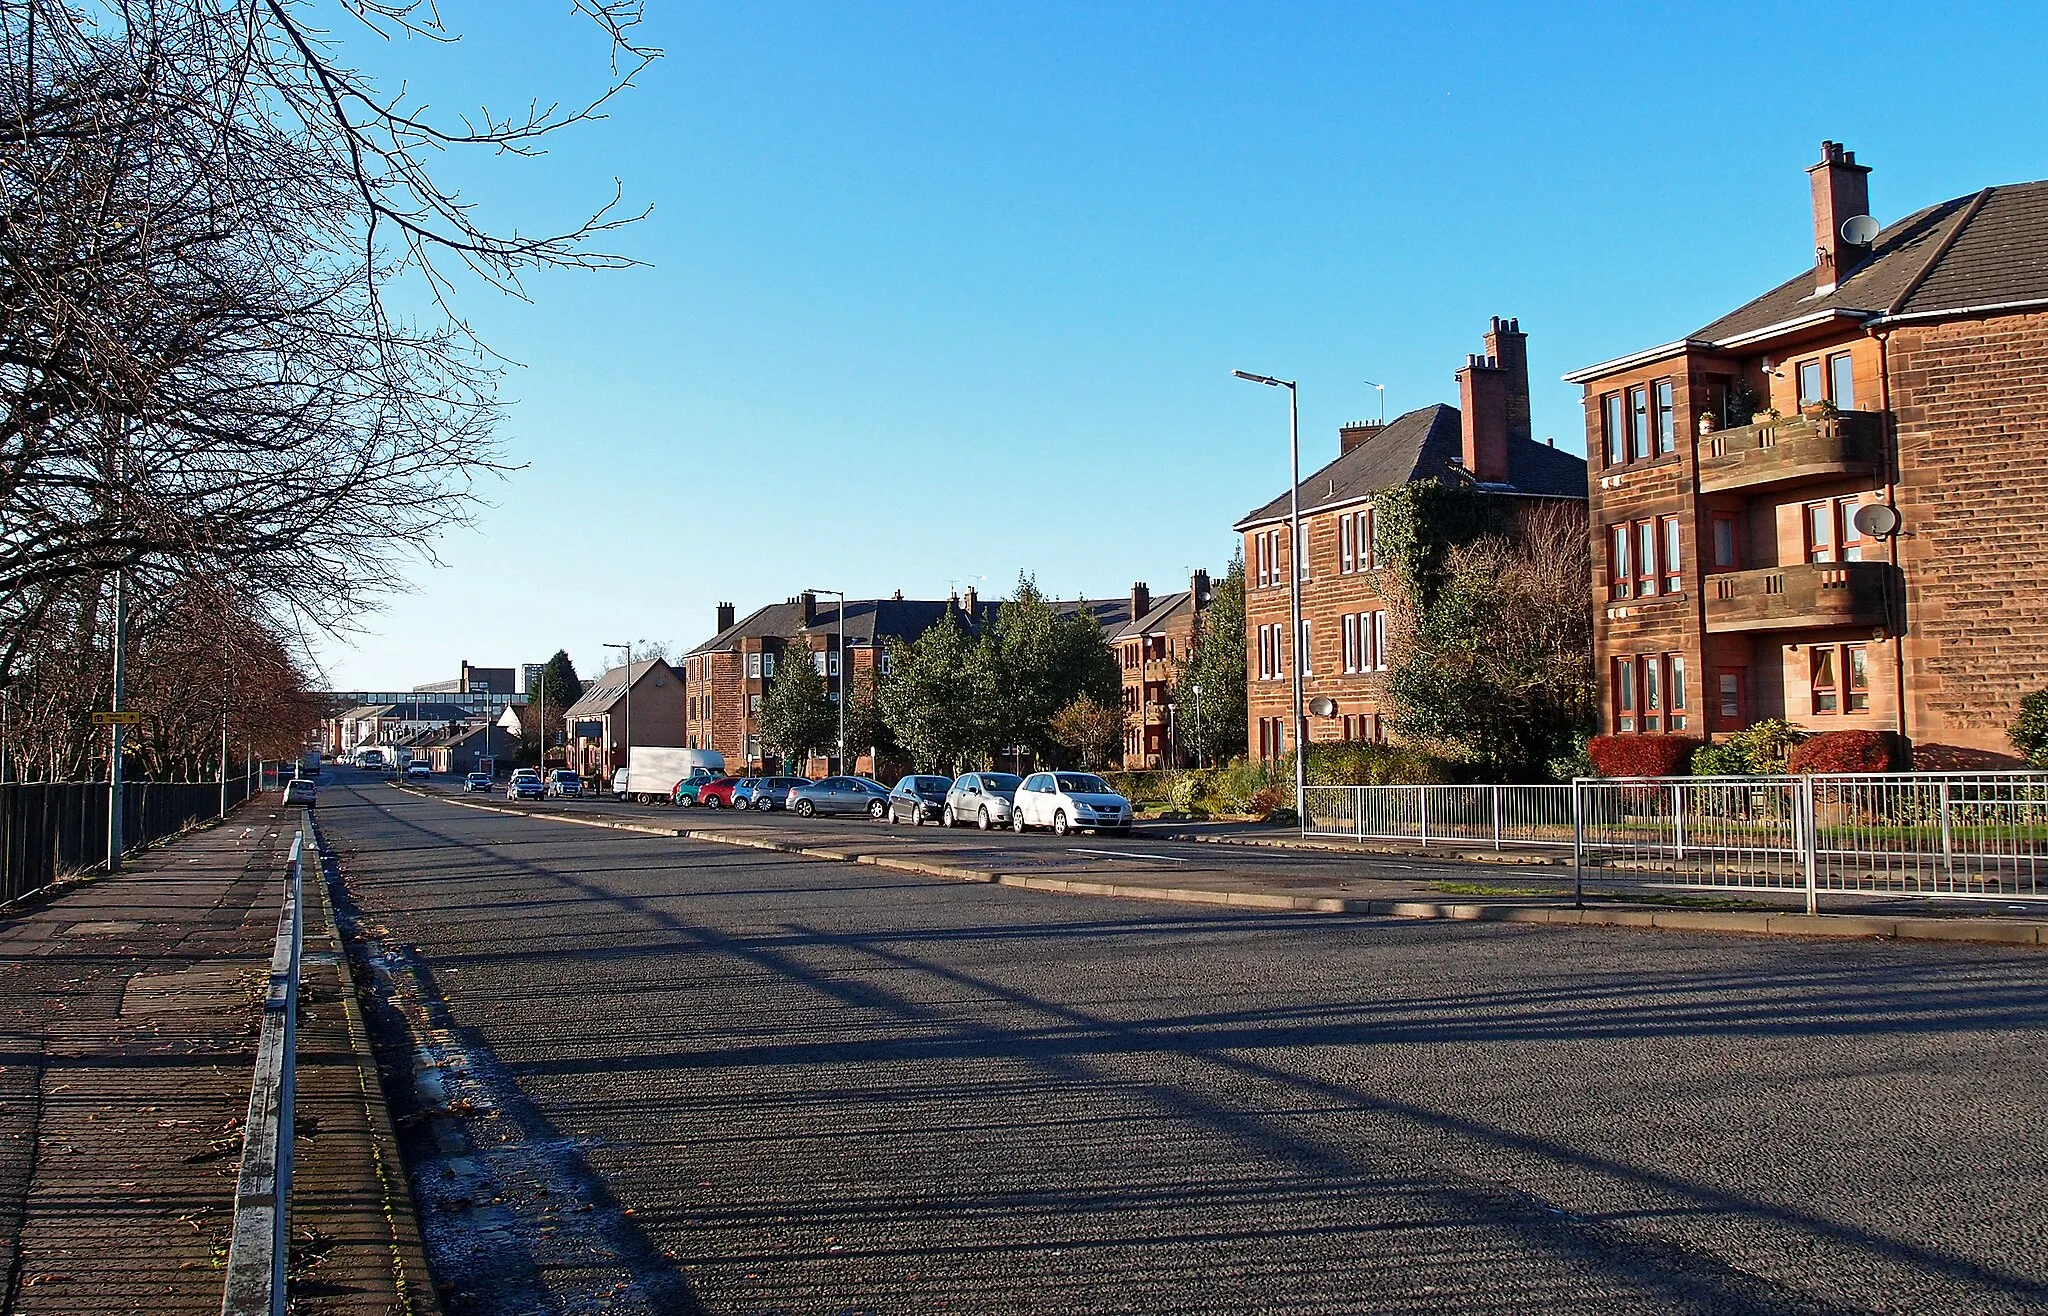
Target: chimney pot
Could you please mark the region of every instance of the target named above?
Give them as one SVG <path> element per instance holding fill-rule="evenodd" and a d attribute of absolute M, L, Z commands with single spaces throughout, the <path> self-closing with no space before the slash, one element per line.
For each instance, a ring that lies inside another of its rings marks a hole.
<path fill-rule="evenodd" d="M 812 626 L 816 617 L 817 595 L 812 591 L 806 590 L 799 595 L 796 601 L 800 604 L 801 612 L 801 624 L 806 627 Z"/>
<path fill-rule="evenodd" d="M 969 586 L 964 591 L 962 598 L 962 609 L 971 619 L 977 615 L 979 599 L 977 587 Z"/>
<path fill-rule="evenodd" d="M 1134 582 L 1131 588 L 1130 595 L 1131 621 L 1135 622 L 1150 610 L 1149 588 L 1145 582 Z"/>
<path fill-rule="evenodd" d="M 1209 574 L 1205 569 L 1196 569 L 1191 576 L 1191 596 L 1194 607 L 1199 610 L 1207 606 L 1211 596 L 1212 586 Z"/>
<path fill-rule="evenodd" d="M 721 602 L 716 605 L 717 632 L 721 633 L 731 628 L 734 623 L 735 615 L 734 605 L 729 602 Z"/>

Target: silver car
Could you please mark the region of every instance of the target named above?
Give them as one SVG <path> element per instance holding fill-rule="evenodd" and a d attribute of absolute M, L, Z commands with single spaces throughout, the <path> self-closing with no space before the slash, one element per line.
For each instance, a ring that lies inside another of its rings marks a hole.
<path fill-rule="evenodd" d="M 965 774 L 953 783 L 945 798 L 943 822 L 948 827 L 971 823 L 983 830 L 1010 826 L 1015 792 L 1021 782 L 1020 777 L 1008 773 L 980 772 Z"/>
<path fill-rule="evenodd" d="M 878 782 L 854 776 L 834 776 L 793 788 L 788 795 L 788 809 L 803 817 L 836 813 L 862 813 L 878 821 L 887 815 L 889 790 Z"/>

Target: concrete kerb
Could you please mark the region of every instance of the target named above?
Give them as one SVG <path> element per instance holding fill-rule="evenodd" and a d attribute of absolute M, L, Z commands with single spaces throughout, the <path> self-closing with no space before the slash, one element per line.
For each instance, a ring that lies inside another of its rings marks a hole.
<path fill-rule="evenodd" d="M 1411 919 L 1507 922 L 1568 926 L 1598 926 L 1751 935 L 1870 939 L 1933 940 L 2005 945 L 2048 945 L 2048 922 L 1962 918 L 1950 919 L 1834 914 L 1809 915 L 1748 910 L 1614 909 L 1504 903 L 1486 904 L 1316 896 L 1241 890 L 1173 887 L 1004 873 L 791 843 L 702 829 L 664 828 L 474 803 L 391 783 L 399 790 L 462 807 L 525 817 L 779 852 L 834 862 L 856 863 L 948 880 L 993 884 L 1057 894 L 1158 900 L 1293 912 L 1347 914 Z M 1268 848 L 1358 850 L 1349 845 L 1273 845 Z M 1263 844 L 1219 838 L 1170 837 L 1219 844 Z M 1450 852 L 1430 851 L 1437 858 L 1456 858 Z"/>

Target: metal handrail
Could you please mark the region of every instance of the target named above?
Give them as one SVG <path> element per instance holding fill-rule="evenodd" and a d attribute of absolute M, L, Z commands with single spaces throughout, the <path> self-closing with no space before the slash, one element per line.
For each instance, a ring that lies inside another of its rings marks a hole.
<path fill-rule="evenodd" d="M 274 946 L 245 1130 L 222 1308 L 223 1316 L 283 1316 L 286 1310 L 286 1271 L 289 1248 L 289 1202 L 292 1174 L 295 1089 L 295 1059 L 300 968 L 303 943 L 303 856 L 308 847 L 304 823 L 289 852 L 285 901 Z"/>

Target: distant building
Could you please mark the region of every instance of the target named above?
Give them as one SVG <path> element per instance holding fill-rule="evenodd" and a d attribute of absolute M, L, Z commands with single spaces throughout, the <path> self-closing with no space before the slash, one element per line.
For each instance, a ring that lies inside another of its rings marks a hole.
<path fill-rule="evenodd" d="M 458 676 L 455 680 L 424 684 L 414 688 L 415 693 L 484 694 L 509 695 L 519 693 L 514 668 L 488 668 L 474 667 L 464 660 L 460 663 Z"/>
<path fill-rule="evenodd" d="M 1246 567 L 1248 753 L 1262 759 L 1284 757 L 1300 740 L 1386 740 L 1386 680 L 1396 657 L 1388 623 L 1397 583 L 1381 553 L 1374 499 L 1391 488 L 1428 480 L 1466 484 L 1519 505 L 1560 502 L 1582 507 L 1586 498 L 1586 462 L 1532 437 L 1525 335 L 1516 320 L 1495 318 L 1485 338 L 1485 349 L 1457 372 L 1461 406 L 1433 405 L 1406 413 L 1383 425 L 1357 422 L 1339 429 L 1340 456 L 1303 479 L 1297 491 L 1305 543 L 1298 556 L 1290 543 L 1290 501 L 1286 491 L 1238 522 Z M 1302 598 L 1303 700 L 1330 697 L 1336 709 L 1328 718 L 1311 718 L 1303 708 L 1298 729 L 1288 730 L 1295 643 L 1290 638 L 1289 560 L 1298 562 Z"/>
<path fill-rule="evenodd" d="M 1206 569 L 1192 573 L 1190 589 L 1153 599 L 1145 582 L 1134 583 L 1127 605 L 1128 620 L 1107 637 L 1121 667 L 1126 724 L 1123 763 L 1127 771 L 1179 766 L 1184 759 L 1177 720 L 1189 717 L 1192 710 L 1177 708 L 1172 701 L 1181 666 L 1191 654 L 1199 618 L 1209 605 L 1212 585 Z"/>
<path fill-rule="evenodd" d="M 507 762 L 520 746 L 517 733 L 509 733 L 495 723 L 473 722 L 432 733 L 412 745 L 415 757 L 424 754 L 432 771 L 441 774 L 465 775 Z"/>
<path fill-rule="evenodd" d="M 608 671 L 587 684 L 582 697 L 562 714 L 567 760 L 579 773 L 604 781 L 626 764 L 629 746 L 682 746 L 686 735 L 686 683 L 681 674 L 663 659 L 653 658 Z"/>
<path fill-rule="evenodd" d="M 1868 168 L 1831 141 L 1808 172 L 1813 203 L 1814 265 L 1692 334 L 1567 374 L 1584 389 L 1589 451 L 1597 463 L 1591 504 L 1602 731 L 1723 735 L 1772 717 L 1811 731 L 1844 728 L 1896 731 L 1912 740 L 1919 766 L 1983 767 L 2012 762 L 2005 736 L 2023 694 L 2048 684 L 2041 656 L 2048 647 L 2048 421 L 2048 181 L 1993 186 L 1929 206 L 1881 228 L 1869 216 Z"/>

